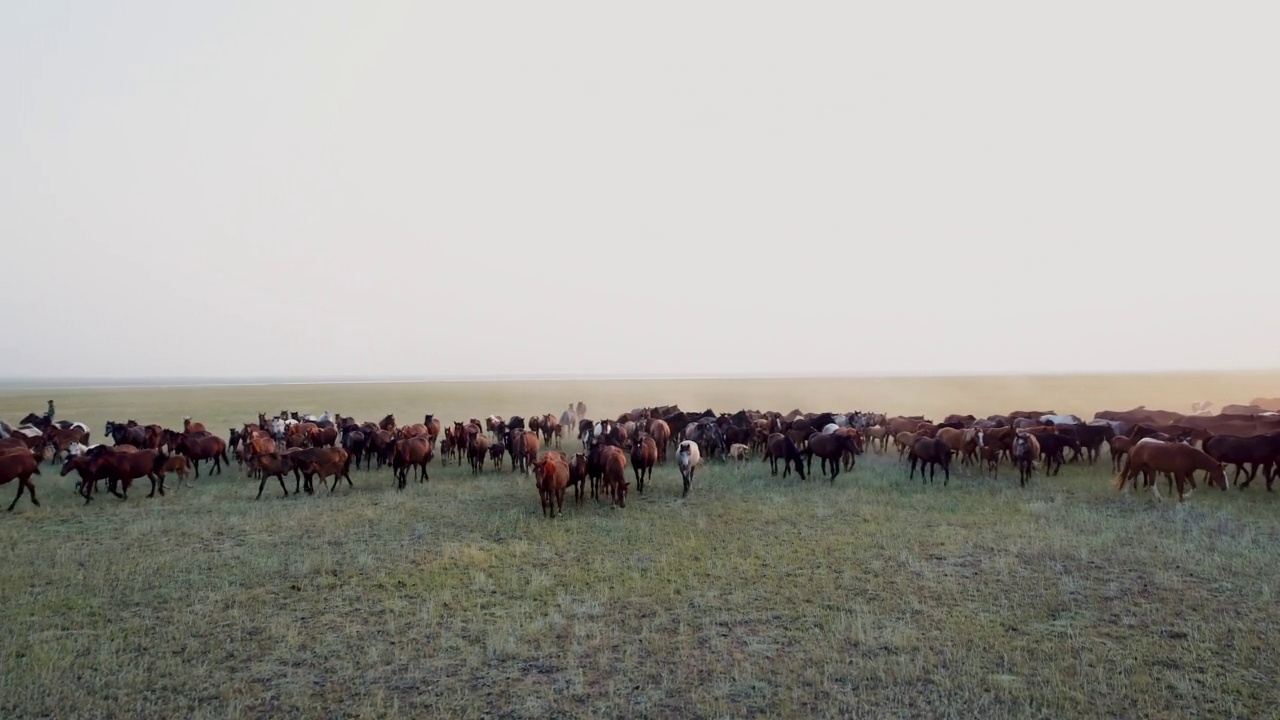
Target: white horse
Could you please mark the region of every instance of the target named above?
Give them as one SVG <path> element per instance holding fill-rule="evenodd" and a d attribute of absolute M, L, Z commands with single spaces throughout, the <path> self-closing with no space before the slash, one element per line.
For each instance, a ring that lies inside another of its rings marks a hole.
<path fill-rule="evenodd" d="M 685 440 L 680 443 L 678 451 L 678 463 L 683 481 L 683 488 L 682 497 L 687 497 L 696 468 L 701 464 L 700 451 L 697 443 L 691 440 Z"/>

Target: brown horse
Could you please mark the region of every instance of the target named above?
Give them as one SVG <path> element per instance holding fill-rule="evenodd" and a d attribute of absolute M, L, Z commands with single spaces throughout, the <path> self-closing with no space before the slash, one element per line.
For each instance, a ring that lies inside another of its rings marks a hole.
<path fill-rule="evenodd" d="M 301 451 L 294 456 L 296 466 L 306 477 L 306 482 L 309 488 L 312 483 L 312 476 L 319 476 L 320 484 L 324 486 L 326 477 L 332 476 L 334 480 L 329 492 L 334 492 L 341 479 L 345 478 L 348 482 L 349 487 L 354 487 L 349 472 L 351 461 L 351 455 L 346 450 L 338 448 L 314 448 Z M 319 454 L 309 455 L 303 455 L 310 452 Z"/>
<path fill-rule="evenodd" d="M 21 497 L 24 491 L 29 491 L 32 505 L 39 506 L 31 476 L 40 474 L 37 456 L 33 455 L 31 451 L 25 448 L 17 448 L 3 451 L 0 455 L 0 486 L 14 480 L 18 480 L 18 492 L 7 511 L 12 511 Z"/>
<path fill-rule="evenodd" d="M 88 453 L 78 458 L 84 458 L 81 471 L 82 483 L 81 490 L 87 502 L 91 501 L 95 482 L 87 481 L 89 477 L 107 480 L 109 492 L 122 500 L 127 500 L 127 493 L 136 478 L 146 477 L 151 481 L 152 489 L 147 497 L 154 497 L 157 491 L 164 496 L 163 475 L 156 475 L 169 457 L 160 451 L 148 449 L 131 452 L 119 452 L 110 448 L 99 448 L 100 453 Z M 117 483 L 122 484 L 121 491 L 116 491 Z M 68 470 L 67 465 L 63 465 L 64 475 Z M 68 463 L 76 462 L 77 458 L 72 458 Z"/>
<path fill-rule="evenodd" d="M 658 462 L 664 464 L 667 462 L 667 446 L 672 435 L 670 427 L 664 420 L 658 419 L 654 419 L 649 422 L 648 432 L 653 439 L 658 449 Z"/>
<path fill-rule="evenodd" d="M 431 441 L 433 448 L 441 433 L 442 428 L 442 424 L 439 419 L 435 418 L 433 414 L 425 414 L 423 424 L 427 429 L 427 434 Z"/>
<path fill-rule="evenodd" d="M 1193 473 L 1198 470 L 1206 470 L 1209 475 L 1209 482 L 1225 491 L 1228 485 L 1223 465 L 1203 451 L 1180 442 L 1143 441 L 1136 443 L 1128 452 L 1123 470 L 1116 476 L 1116 488 L 1127 493 L 1129 484 L 1139 472 L 1143 474 L 1145 484 L 1151 473 L 1164 473 L 1168 478 L 1169 488 L 1172 493 L 1176 481 L 1178 502 L 1185 500 L 1185 487 L 1189 483 L 1194 487 Z M 1161 499 L 1158 489 L 1158 483 L 1153 480 L 1148 482 L 1157 499 Z"/>
<path fill-rule="evenodd" d="M 272 477 L 277 477 L 285 497 L 289 494 L 283 477 L 294 470 L 292 456 L 273 452 L 254 456 L 250 461 L 251 468 L 261 480 L 259 490 L 255 499 L 260 499 L 268 479 Z"/>
<path fill-rule="evenodd" d="M 558 423 L 554 415 L 548 413 L 541 417 L 540 425 L 544 443 L 550 447 L 554 439 L 558 439 Z"/>
<path fill-rule="evenodd" d="M 548 452 L 532 464 L 544 516 L 551 518 L 563 513 L 564 498 L 569 480 L 569 465 L 563 461 L 562 456 L 557 456 Z"/>
<path fill-rule="evenodd" d="M 946 440 L 940 437 L 930 438 L 923 437 L 916 439 L 911 449 L 910 464 L 911 472 L 908 479 L 913 479 L 915 469 L 919 463 L 922 476 L 922 484 L 926 483 L 925 472 L 926 466 L 929 471 L 928 483 L 933 481 L 936 470 L 939 465 L 944 471 L 944 488 L 949 482 L 949 466 L 953 449 Z"/>
<path fill-rule="evenodd" d="M 195 472 L 195 477 L 199 479 L 199 460 L 212 460 L 214 464 L 214 469 L 210 474 L 222 474 L 222 464 L 230 462 L 226 454 L 226 442 L 216 436 L 209 434 L 198 435 L 185 432 L 179 435 L 177 440 L 173 447 L 174 452 L 187 456 L 192 462 Z"/>
<path fill-rule="evenodd" d="M 489 458 L 490 443 L 489 436 L 482 432 L 474 435 L 470 438 L 468 449 L 468 459 L 472 470 L 472 474 L 475 475 L 482 473 L 486 462 Z"/>
<path fill-rule="evenodd" d="M 407 482 L 408 468 L 413 467 L 418 468 L 418 479 L 420 483 L 430 480 L 426 468 L 433 455 L 429 436 L 423 435 L 418 435 L 395 441 L 392 464 L 398 490 L 403 490 Z"/>
<path fill-rule="evenodd" d="M 658 447 L 654 439 L 646 435 L 641 437 L 634 443 L 631 454 L 631 462 L 636 479 L 638 492 L 642 494 L 646 475 L 651 479 L 653 466 L 657 463 L 658 453 Z"/>
<path fill-rule="evenodd" d="M 603 464 L 603 488 L 612 498 L 616 507 L 625 508 L 625 498 L 629 485 L 625 476 L 626 458 L 624 452 L 619 448 L 612 446 L 601 446 L 601 453 Z"/>
<path fill-rule="evenodd" d="M 192 422 L 190 417 L 183 417 L 183 433 L 192 433 L 207 432 L 206 428 L 202 423 L 196 422 Z"/>
<path fill-rule="evenodd" d="M 540 441 L 538 435 L 532 431 L 527 431 L 520 433 L 516 441 L 517 447 L 511 449 L 513 456 L 513 463 L 518 460 L 518 464 L 521 472 L 527 474 L 529 466 L 536 461 L 540 447 Z"/>
<path fill-rule="evenodd" d="M 769 436 L 763 460 L 771 463 L 771 474 L 776 476 L 778 471 L 778 461 L 782 461 L 784 470 L 783 477 L 787 477 L 793 466 L 801 480 L 805 480 L 805 467 L 803 455 L 790 437 L 781 433 L 774 433 Z"/>
<path fill-rule="evenodd" d="M 308 435 L 308 439 L 312 447 L 334 447 L 338 438 L 338 432 L 336 428 L 331 426 L 313 428 Z"/>
<path fill-rule="evenodd" d="M 847 435 L 825 434 L 819 432 L 810 435 L 804 453 L 806 457 L 808 473 L 812 474 L 812 457 L 816 455 L 822 459 L 822 466 L 830 465 L 831 471 L 830 482 L 833 484 L 840 471 L 841 459 L 845 452 L 856 453 L 860 451 L 855 437 Z"/>
<path fill-rule="evenodd" d="M 587 458 L 584 453 L 576 453 L 569 461 L 568 465 L 570 473 L 569 478 L 569 484 L 575 487 L 575 504 L 581 504 L 584 498 L 588 481 L 588 467 Z"/>
<path fill-rule="evenodd" d="M 174 455 L 166 458 L 161 466 L 156 470 L 156 474 L 163 478 L 165 474 L 172 472 L 178 476 L 180 484 L 185 485 L 190 485 L 187 481 L 191 466 L 188 458 L 181 455 Z"/>

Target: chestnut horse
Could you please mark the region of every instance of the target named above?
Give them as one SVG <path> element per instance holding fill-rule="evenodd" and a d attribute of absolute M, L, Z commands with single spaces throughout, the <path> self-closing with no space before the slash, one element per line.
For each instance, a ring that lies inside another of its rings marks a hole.
<path fill-rule="evenodd" d="M 1168 477 L 1169 488 L 1172 493 L 1176 481 L 1177 498 L 1180 503 L 1185 499 L 1185 487 L 1189 483 L 1194 487 L 1193 472 L 1204 469 L 1209 475 L 1209 482 L 1225 491 L 1227 487 L 1226 475 L 1222 464 L 1203 451 L 1180 442 L 1145 441 L 1136 443 L 1127 454 L 1124 469 L 1116 476 L 1116 488 L 1127 493 L 1129 484 L 1140 471 L 1146 481 L 1152 472 L 1165 473 Z M 1154 479 L 1149 483 L 1157 499 L 1162 499 L 1158 491 L 1158 484 Z"/>
<path fill-rule="evenodd" d="M 532 464 L 544 516 L 551 518 L 563 513 L 564 499 L 569 479 L 569 467 L 561 457 L 548 452 Z"/>
<path fill-rule="evenodd" d="M 638 492 L 642 494 L 647 472 L 647 477 L 651 480 L 652 470 L 657 461 L 658 455 L 658 447 L 656 441 L 647 435 L 640 438 L 634 443 L 631 454 L 631 462 L 636 479 Z"/>
<path fill-rule="evenodd" d="M 29 491 L 32 505 L 39 506 L 34 485 L 31 481 L 31 475 L 40 473 L 37 458 L 31 451 L 25 448 L 15 448 L 4 451 L 0 456 L 0 486 L 12 480 L 18 480 L 18 492 L 7 511 L 12 511 L 21 497 L 24 491 Z"/>

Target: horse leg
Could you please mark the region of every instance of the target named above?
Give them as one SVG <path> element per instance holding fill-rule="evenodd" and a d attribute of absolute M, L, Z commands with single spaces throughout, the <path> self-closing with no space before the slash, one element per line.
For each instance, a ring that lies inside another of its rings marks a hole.
<path fill-rule="evenodd" d="M 13 501 L 8 508 L 8 511 L 12 511 L 25 490 L 27 481 L 20 480 L 18 484 L 18 491 Z"/>

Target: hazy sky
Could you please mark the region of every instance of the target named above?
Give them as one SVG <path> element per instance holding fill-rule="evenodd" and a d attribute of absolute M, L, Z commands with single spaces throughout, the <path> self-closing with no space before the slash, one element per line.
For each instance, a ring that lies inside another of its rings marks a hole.
<path fill-rule="evenodd" d="M 81 376 L 347 374 L 1066 371 L 1280 366 L 1276 265 L 1280 260 L 1280 49 L 1275 2 L 874 3 L 730 2 L 108 2 L 36 0 L 0 4 L 0 229 L 8 300 L 0 337 L 0 375 Z"/>

